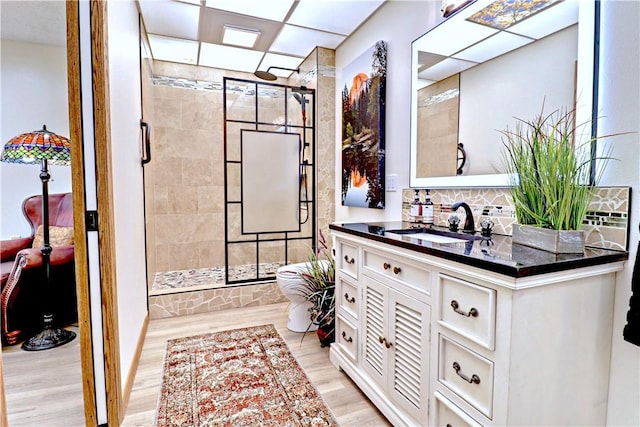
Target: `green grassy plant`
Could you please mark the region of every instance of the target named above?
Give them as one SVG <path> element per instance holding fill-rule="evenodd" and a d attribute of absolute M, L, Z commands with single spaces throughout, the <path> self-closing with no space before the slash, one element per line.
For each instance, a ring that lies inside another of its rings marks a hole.
<path fill-rule="evenodd" d="M 576 126 L 574 111 L 557 110 L 547 115 L 542 112 L 531 120 L 516 119 L 515 130 L 508 129 L 500 131 L 503 136 L 503 163 L 507 172 L 512 176 L 511 191 L 518 223 L 522 225 L 533 225 L 558 230 L 579 230 L 592 199 L 597 185 L 609 159 L 609 150 L 604 157 L 600 157 L 599 170 L 595 173 L 594 182 L 589 183 L 592 165 L 591 149 L 594 137 L 582 142 L 578 142 L 583 127 L 591 122 Z"/>

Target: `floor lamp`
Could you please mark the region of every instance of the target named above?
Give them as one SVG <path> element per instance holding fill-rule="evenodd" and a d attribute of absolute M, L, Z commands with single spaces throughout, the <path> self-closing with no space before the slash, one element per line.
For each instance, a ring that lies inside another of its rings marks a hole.
<path fill-rule="evenodd" d="M 13 138 L 5 144 L 0 161 L 12 163 L 31 164 L 41 164 L 40 178 L 42 182 L 42 210 L 43 242 L 42 253 L 45 289 L 43 296 L 45 306 L 43 314 L 43 327 L 42 331 L 26 340 L 22 345 L 22 350 L 33 351 L 45 350 L 63 345 L 73 340 L 76 335 L 73 331 L 69 331 L 61 328 L 53 328 L 53 309 L 47 306 L 53 299 L 53 292 L 50 274 L 50 255 L 52 250 L 49 239 L 49 222 L 48 183 L 51 177 L 49 170 L 49 164 L 66 166 L 70 165 L 71 155 L 70 151 L 71 145 L 68 139 L 51 132 L 44 125 L 41 130 L 23 134 Z"/>

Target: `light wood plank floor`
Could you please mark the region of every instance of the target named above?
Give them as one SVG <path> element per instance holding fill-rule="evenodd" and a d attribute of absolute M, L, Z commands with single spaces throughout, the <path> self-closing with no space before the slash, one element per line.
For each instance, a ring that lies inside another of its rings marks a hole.
<path fill-rule="evenodd" d="M 153 426 L 155 419 L 155 412 L 161 384 L 162 366 L 166 343 L 168 339 L 176 338 L 229 329 L 273 323 L 336 417 L 340 426 L 386 426 L 390 425 L 386 420 L 343 372 L 337 371 L 330 362 L 328 348 L 321 348 L 315 334 L 308 334 L 301 343 L 301 333 L 290 332 L 286 327 L 287 321 L 287 303 L 275 304 L 163 319 L 150 321 L 123 426 Z"/>
<path fill-rule="evenodd" d="M 9 427 L 18 427 L 46 426 L 53 427 L 79 427 L 85 425 L 83 403 L 79 337 L 77 336 L 73 341 L 60 347 L 47 350 L 32 352 L 22 351 L 20 345 L 3 347 L 4 376 Z M 68 329 L 78 333 L 78 327 L 69 327 Z"/>

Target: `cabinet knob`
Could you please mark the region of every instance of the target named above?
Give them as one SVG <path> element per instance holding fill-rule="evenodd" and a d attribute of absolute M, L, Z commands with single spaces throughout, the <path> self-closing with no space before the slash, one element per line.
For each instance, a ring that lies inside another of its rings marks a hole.
<path fill-rule="evenodd" d="M 459 305 L 457 301 L 456 300 L 452 300 L 450 304 L 454 311 L 455 312 L 463 316 L 468 317 L 477 317 L 479 313 L 477 309 L 472 307 L 469 311 L 470 312 L 465 312 L 459 309 Z"/>
<path fill-rule="evenodd" d="M 355 259 L 353 257 L 351 258 L 348 257 L 348 255 L 345 255 L 344 258 L 345 262 L 349 264 L 353 264 L 355 263 Z"/>
<path fill-rule="evenodd" d="M 353 340 L 352 337 L 348 337 L 347 339 L 346 335 L 346 332 L 344 331 L 342 331 L 342 337 L 346 342 L 351 343 L 352 343 Z"/>
<path fill-rule="evenodd" d="M 464 380 L 469 383 L 478 384 L 480 383 L 480 378 L 475 374 L 473 374 L 470 378 L 460 372 L 461 368 L 458 362 L 453 362 L 452 366 L 458 376 Z"/>
<path fill-rule="evenodd" d="M 352 304 L 355 303 L 355 297 L 349 297 L 349 294 L 345 292 L 344 297 L 347 302 Z"/>
<path fill-rule="evenodd" d="M 380 343 L 384 344 L 387 349 L 391 347 L 392 345 L 392 343 L 388 341 L 385 337 L 381 336 L 379 336 L 378 339 Z"/>
<path fill-rule="evenodd" d="M 393 267 L 393 271 L 395 275 L 396 273 L 396 275 L 400 273 L 401 272 L 401 268 L 396 266 L 397 267 Z"/>
<path fill-rule="evenodd" d="M 386 270 L 390 269 L 391 267 L 391 265 L 390 264 L 385 262 L 383 265 L 383 269 Z"/>

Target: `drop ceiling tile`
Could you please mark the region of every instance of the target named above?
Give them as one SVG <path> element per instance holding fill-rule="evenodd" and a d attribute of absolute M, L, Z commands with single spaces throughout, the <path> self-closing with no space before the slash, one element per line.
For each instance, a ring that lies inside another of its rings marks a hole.
<path fill-rule="evenodd" d="M 282 21 L 286 17 L 295 0 L 272 0 L 266 1 L 254 0 L 250 1 L 244 0 L 207 0 L 205 4 L 208 7 L 260 18 L 276 21 Z"/>
<path fill-rule="evenodd" d="M 200 10 L 199 6 L 174 1 L 162 0 L 143 0 L 139 2 L 147 32 L 153 34 L 161 34 L 170 37 L 195 40 L 198 38 L 198 26 Z"/>
<path fill-rule="evenodd" d="M 154 59 L 175 62 L 190 64 L 196 64 L 197 62 L 199 43 L 195 41 L 171 38 L 152 34 L 148 34 L 149 42 Z"/>
<path fill-rule="evenodd" d="M 345 36 L 308 29 L 290 25 L 285 25 L 271 46 L 270 51 L 273 52 L 283 53 L 305 57 L 317 46 L 334 49 L 345 40 Z"/>
<path fill-rule="evenodd" d="M 314 0 L 300 0 L 287 23 L 300 26 L 344 35 L 348 35 L 364 22 L 385 0 L 363 0 L 359 1 L 329 0 L 320 1 Z"/>
<path fill-rule="evenodd" d="M 238 71 L 247 72 L 254 72 L 257 68 L 264 54 L 264 52 L 214 44 L 202 43 L 200 49 L 199 65 Z"/>

